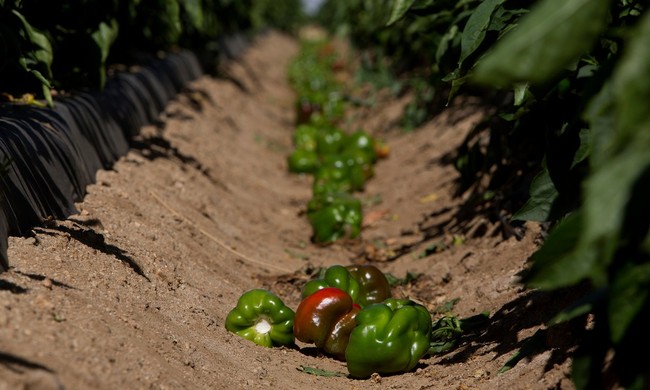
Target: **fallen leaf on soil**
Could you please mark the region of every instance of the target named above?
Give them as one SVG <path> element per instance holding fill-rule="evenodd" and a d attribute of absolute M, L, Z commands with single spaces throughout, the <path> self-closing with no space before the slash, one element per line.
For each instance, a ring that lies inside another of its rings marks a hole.
<path fill-rule="evenodd" d="M 434 192 L 435 193 L 431 193 L 420 198 L 419 201 L 421 203 L 430 203 L 435 201 L 439 199 L 439 195 L 438 194 Z"/>
<path fill-rule="evenodd" d="M 376 210 L 368 212 L 366 215 L 364 215 L 362 226 L 368 226 L 372 225 L 380 220 L 390 213 L 390 211 L 388 210 Z"/>

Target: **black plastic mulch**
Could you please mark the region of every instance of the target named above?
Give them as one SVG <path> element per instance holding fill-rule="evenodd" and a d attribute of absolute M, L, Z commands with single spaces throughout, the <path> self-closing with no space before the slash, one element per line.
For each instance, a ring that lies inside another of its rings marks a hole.
<path fill-rule="evenodd" d="M 56 99 L 53 109 L 21 105 L 0 105 L 0 163 L 7 163 L 5 173 L 0 175 L 0 272 L 8 269 L 7 249 L 9 236 L 23 236 L 49 219 L 63 219 L 78 212 L 74 204 L 83 200 L 88 185 L 94 183 L 98 169 L 110 169 L 117 159 L 126 154 L 131 139 L 138 134 L 142 126 L 154 122 L 169 100 L 179 93 L 186 84 L 202 75 L 203 71 L 195 55 L 188 51 L 182 51 L 154 61 L 134 73 L 120 73 L 109 79 L 103 92 L 80 92 L 71 97 Z"/>

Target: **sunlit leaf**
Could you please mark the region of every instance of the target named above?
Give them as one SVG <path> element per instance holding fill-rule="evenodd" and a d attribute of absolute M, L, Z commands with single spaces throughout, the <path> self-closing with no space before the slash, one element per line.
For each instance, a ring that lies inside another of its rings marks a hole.
<path fill-rule="evenodd" d="M 503 87 L 522 82 L 538 84 L 548 81 L 591 48 L 606 26 L 610 0 L 543 0 L 536 5 L 529 14 L 521 18 L 519 26 L 512 30 L 499 41 L 494 48 L 477 66 L 473 79 L 478 83 Z"/>
<path fill-rule="evenodd" d="M 461 51 L 460 58 L 458 62 L 458 67 L 462 66 L 463 61 L 475 51 L 481 44 L 485 38 L 488 27 L 490 24 L 490 19 L 496 8 L 505 2 L 505 0 L 485 0 L 479 4 L 469 18 L 463 30 L 461 41 Z"/>
<path fill-rule="evenodd" d="M 389 19 L 386 25 L 391 25 L 402 18 L 415 2 L 415 0 L 396 0 L 393 5 L 391 14 Z"/>
<path fill-rule="evenodd" d="M 100 64 L 99 63 L 100 68 L 98 69 L 100 82 L 100 88 L 104 87 L 106 80 L 105 62 L 109 55 L 111 46 L 118 36 L 118 25 L 116 20 L 112 20 L 110 26 L 106 23 L 102 22 L 97 29 L 91 36 L 93 40 L 98 47 L 101 53 Z"/>

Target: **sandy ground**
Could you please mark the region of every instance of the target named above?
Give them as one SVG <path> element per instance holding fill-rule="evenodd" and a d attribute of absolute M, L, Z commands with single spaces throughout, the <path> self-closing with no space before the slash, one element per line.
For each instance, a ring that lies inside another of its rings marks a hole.
<path fill-rule="evenodd" d="M 376 175 L 359 196 L 364 202 L 365 225 L 360 239 L 323 247 L 310 244 L 311 229 L 303 212 L 311 195 L 311 178 L 288 173 L 285 159 L 291 148 L 295 97 L 286 80 L 286 65 L 299 48 L 295 40 L 273 32 L 258 39 L 240 62 L 231 64 L 228 73 L 240 83 L 203 76 L 167 106 L 159 125 L 142 129 L 142 148 L 128 152 L 110 171 L 99 171 L 76 215 L 35 229 L 33 237 L 9 239 L 10 271 L 0 275 L 0 389 L 379 389 L 572 389 L 564 333 L 546 341 L 551 350 L 538 351 L 501 375 L 498 370 L 549 317 L 556 299 L 525 290 L 517 282 L 517 275 L 539 243 L 540 229 L 533 224 L 524 225 L 521 238 L 505 237 L 501 227 L 478 215 L 461 221 L 463 197 L 454 195 L 457 174 L 447 159 L 481 115 L 479 107 L 468 100 L 454 106 L 411 134 L 402 132 L 395 124 L 405 100 L 385 101 L 351 115 L 350 126 L 362 126 L 389 144 L 391 155 L 377 164 Z M 463 317 L 489 310 L 491 322 L 448 354 L 425 357 L 413 372 L 361 380 L 349 379 L 345 364 L 317 353 L 302 343 L 290 348 L 262 348 L 225 330 L 225 318 L 243 292 L 260 287 L 275 291 L 292 309 L 298 306 L 300 288 L 319 266 L 371 262 L 384 271 L 403 278 L 408 272 L 421 275 L 416 281 L 394 288 L 394 295 L 414 298 L 434 311 L 444 302 L 459 299 L 452 312 Z M 341 373 L 332 377 L 315 376 L 301 371 L 305 366 Z M 441 250 L 427 252 L 435 243 Z"/>

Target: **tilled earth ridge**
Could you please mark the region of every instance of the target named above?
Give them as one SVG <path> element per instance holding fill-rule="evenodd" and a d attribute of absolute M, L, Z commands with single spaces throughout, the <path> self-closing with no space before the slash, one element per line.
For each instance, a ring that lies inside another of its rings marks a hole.
<path fill-rule="evenodd" d="M 456 172 L 447 160 L 481 114 L 480 106 L 468 100 L 453 105 L 429 123 L 411 133 L 402 133 L 396 124 L 406 99 L 385 101 L 350 113 L 349 126 L 361 126 L 389 144 L 392 154 L 375 166 L 376 175 L 359 196 L 364 202 L 365 224 L 361 239 L 322 247 L 310 243 L 311 229 L 303 212 L 311 195 L 311 178 L 288 173 L 286 164 L 294 123 L 294 95 L 286 79 L 287 64 L 299 48 L 296 39 L 272 32 L 258 38 L 240 61 L 228 66 L 229 79 L 200 78 L 168 105 L 158 125 L 142 129 L 142 149 L 132 150 L 108 171 L 100 171 L 75 216 L 34 229 L 33 237 L 9 239 L 10 270 L 0 276 L 0 389 L 255 389 L 259 388 L 314 389 L 529 389 L 570 388 L 568 358 L 555 350 L 537 353 L 501 375 L 497 371 L 550 316 L 557 301 L 519 287 L 516 278 L 539 243 L 539 227 L 525 224 L 521 239 L 504 237 L 501 227 L 480 216 L 461 224 L 463 198 L 455 195 Z M 225 318 L 243 292 L 256 287 L 270 288 L 295 309 L 299 302 L 299 289 L 317 267 L 369 261 L 399 278 L 410 272 L 421 275 L 414 283 L 394 288 L 395 295 L 412 297 L 431 309 L 456 298 L 455 313 L 462 317 L 485 311 L 492 313 L 491 325 L 446 355 L 424 358 L 413 372 L 364 380 L 348 379 L 345 363 L 317 354 L 309 345 L 274 349 L 259 347 L 224 330 Z M 303 373 L 300 367 L 312 367 L 343 374 L 332 378 Z M 549 346 L 568 347 L 570 334 L 558 334 L 546 341 Z M 441 251 L 425 251 L 435 244 Z"/>

